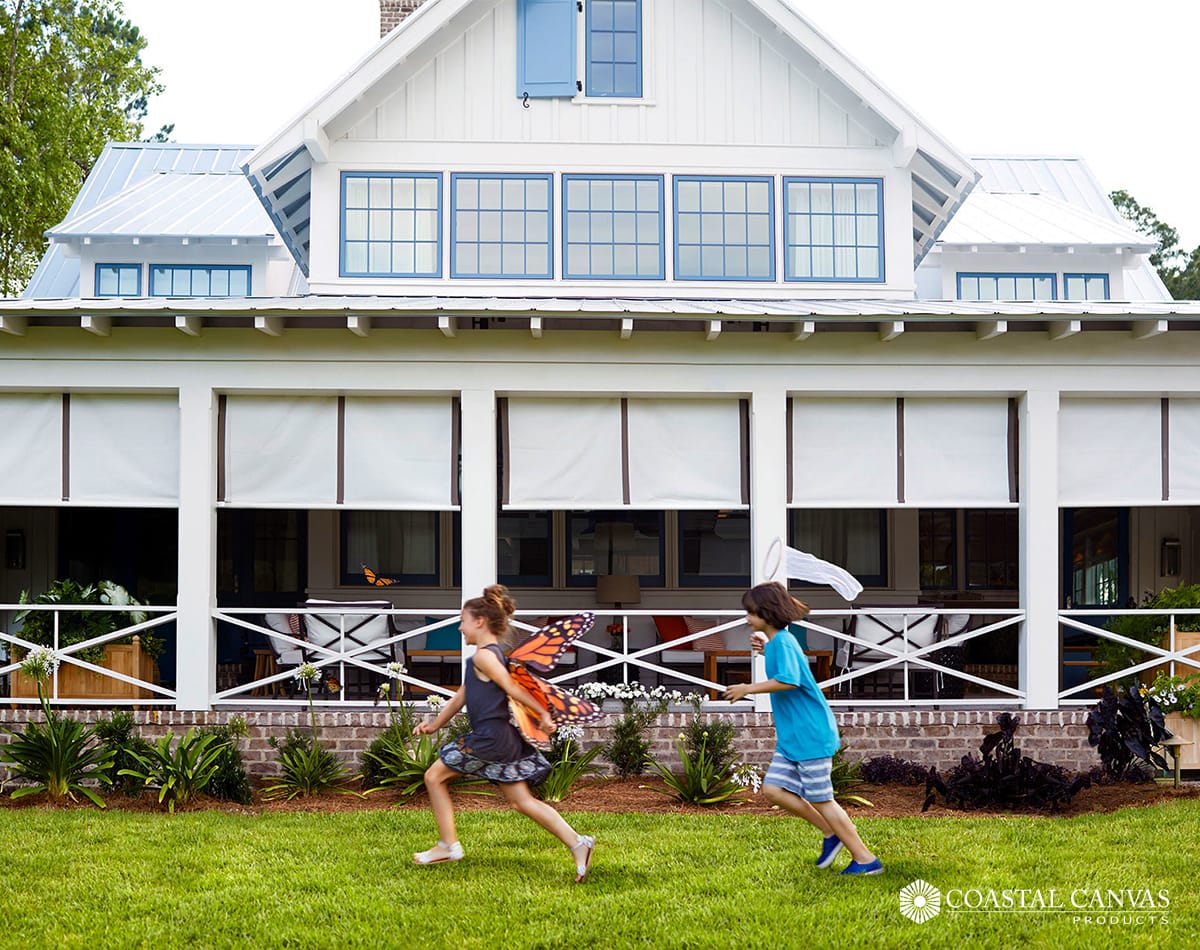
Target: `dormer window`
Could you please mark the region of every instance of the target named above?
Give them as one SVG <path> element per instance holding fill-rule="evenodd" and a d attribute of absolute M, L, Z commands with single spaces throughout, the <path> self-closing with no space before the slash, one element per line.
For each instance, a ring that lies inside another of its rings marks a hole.
<path fill-rule="evenodd" d="M 1057 299 L 1057 277 L 1051 273 L 959 273 L 957 275 L 958 299 L 966 301 L 992 301 L 1015 302 L 1051 301 Z"/>
<path fill-rule="evenodd" d="M 1104 300 L 1110 300 L 1109 276 L 1105 274 L 1064 273 L 1063 277 L 1064 293 L 1064 299 L 1073 301 Z"/>
<path fill-rule="evenodd" d="M 152 265 L 150 269 L 149 295 L 168 297 L 249 297 L 251 285 L 251 267 L 247 265 Z"/>
<path fill-rule="evenodd" d="M 96 264 L 94 295 L 100 297 L 136 297 L 141 295 L 141 265 L 134 263 L 129 264 Z"/>

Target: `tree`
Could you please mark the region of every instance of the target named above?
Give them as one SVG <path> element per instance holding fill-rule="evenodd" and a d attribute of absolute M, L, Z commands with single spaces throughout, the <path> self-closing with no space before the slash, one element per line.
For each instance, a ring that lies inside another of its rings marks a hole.
<path fill-rule="evenodd" d="M 1138 231 L 1159 243 L 1159 249 L 1149 257 L 1172 297 L 1177 300 L 1200 300 L 1200 247 L 1188 252 L 1179 246 L 1178 231 L 1159 219 L 1151 209 L 1142 206 L 1126 191 L 1118 190 L 1110 193 L 1110 197 L 1120 214 L 1133 224 Z"/>
<path fill-rule="evenodd" d="M 124 18 L 120 0 L 0 0 L 0 296 L 18 293 L 30 277 L 45 247 L 44 231 L 62 220 L 107 141 L 136 139 L 140 137 L 149 98 L 162 91 L 157 69 L 144 65 L 140 57 L 147 43 L 136 26 Z"/>

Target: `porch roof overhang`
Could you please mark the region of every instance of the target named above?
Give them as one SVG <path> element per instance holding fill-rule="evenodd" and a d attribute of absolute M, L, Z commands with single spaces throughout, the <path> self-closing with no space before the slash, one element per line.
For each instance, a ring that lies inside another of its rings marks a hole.
<path fill-rule="evenodd" d="M 386 329 L 435 329 L 451 338 L 461 329 L 522 329 L 536 337 L 553 330 L 612 330 L 627 338 L 637 331 L 701 331 L 712 341 L 724 332 L 755 331 L 790 333 L 799 341 L 821 332 L 879 332 L 881 339 L 893 340 L 905 332 L 975 332 L 982 341 L 1011 332 L 1044 332 L 1055 340 L 1090 331 L 1128 331 L 1134 339 L 1146 339 L 1169 331 L 1200 330 L 1200 301 L 1161 301 L 1001 302 L 713 298 L 510 297 L 309 295 L 302 297 L 213 298 L 120 298 L 28 300 L 0 300 L 0 331 L 23 336 L 29 326 L 76 326 L 104 336 L 114 327 L 172 327 L 194 336 L 206 328 L 248 328 L 276 336 L 287 330 L 345 328 L 358 335 Z"/>

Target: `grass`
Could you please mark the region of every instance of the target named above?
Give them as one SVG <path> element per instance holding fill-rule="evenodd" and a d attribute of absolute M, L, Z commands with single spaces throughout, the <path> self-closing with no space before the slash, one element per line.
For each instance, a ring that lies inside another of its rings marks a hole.
<path fill-rule="evenodd" d="M 888 866 L 884 876 L 852 879 L 813 868 L 817 836 L 801 822 L 779 817 L 569 814 L 578 830 L 598 835 L 598 848 L 589 883 L 575 887 L 566 849 L 513 812 L 469 811 L 457 816 L 467 860 L 431 868 L 411 867 L 411 854 L 434 841 L 432 817 L 420 811 L 363 811 L 332 814 L 278 813 L 250 816 L 207 811 L 174 815 L 82 809 L 1 809 L 0 948 L 244 947 L 396 947 L 535 948 L 924 947 L 1195 946 L 1200 935 L 1200 901 L 1191 854 L 1200 826 L 1200 802 L 1184 801 L 1071 819 L 1005 818 L 872 819 L 856 812 L 859 830 Z M 1059 888 L 1147 888 L 1170 891 L 1169 923 L 1084 926 L 1061 914 L 948 914 L 918 926 L 899 915 L 898 891 L 917 877 L 941 888 Z"/>

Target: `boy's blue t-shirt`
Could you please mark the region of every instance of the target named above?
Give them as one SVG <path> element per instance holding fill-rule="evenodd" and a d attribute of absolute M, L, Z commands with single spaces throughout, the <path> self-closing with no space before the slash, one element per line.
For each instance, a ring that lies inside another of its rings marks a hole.
<path fill-rule="evenodd" d="M 764 649 L 766 677 L 796 687 L 792 689 L 769 693 L 777 737 L 777 752 L 789 760 L 800 761 L 833 756 L 839 747 L 840 743 L 834 716 L 809 667 L 807 659 L 795 637 L 781 631 L 769 640 Z"/>

